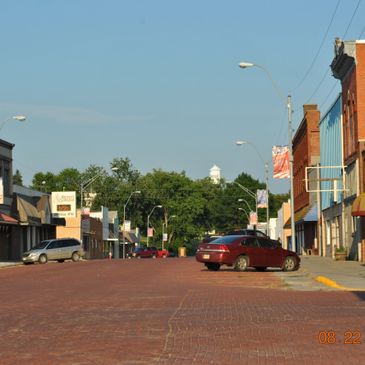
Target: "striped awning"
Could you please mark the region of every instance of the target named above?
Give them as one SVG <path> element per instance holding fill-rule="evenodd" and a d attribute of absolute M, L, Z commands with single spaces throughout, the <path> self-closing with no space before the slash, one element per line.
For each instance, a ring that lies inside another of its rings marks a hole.
<path fill-rule="evenodd" d="M 18 224 L 18 221 L 15 219 L 9 216 L 4 213 L 0 212 L 0 224 L 14 224 L 14 225 Z"/>
<path fill-rule="evenodd" d="M 365 193 L 362 193 L 358 196 L 357 196 L 352 205 L 352 213 L 351 211 L 352 216 L 365 216 Z"/>

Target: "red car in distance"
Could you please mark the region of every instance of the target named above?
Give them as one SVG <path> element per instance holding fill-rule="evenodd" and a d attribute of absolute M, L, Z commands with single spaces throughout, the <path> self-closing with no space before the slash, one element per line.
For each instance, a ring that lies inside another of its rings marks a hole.
<path fill-rule="evenodd" d="M 203 263 L 210 270 L 215 271 L 219 270 L 222 265 L 233 266 L 236 271 L 246 271 L 248 267 L 252 267 L 259 271 L 264 271 L 269 267 L 275 267 L 280 268 L 284 271 L 293 271 L 298 269 L 300 265 L 300 257 L 294 252 L 283 249 L 278 241 L 272 240 L 267 237 L 232 235 L 220 237 L 210 242 L 200 244 L 196 253 L 196 261 Z"/>
<path fill-rule="evenodd" d="M 135 248 L 131 254 L 130 253 L 129 258 L 165 258 L 169 256 L 169 254 L 168 250 L 160 250 L 153 246 L 148 246 L 150 247 L 139 247 Z"/>
<path fill-rule="evenodd" d="M 137 259 L 144 258 L 154 258 L 158 257 L 158 250 L 154 247 L 138 247 L 134 249 L 130 256 L 132 258 L 139 258 Z"/>

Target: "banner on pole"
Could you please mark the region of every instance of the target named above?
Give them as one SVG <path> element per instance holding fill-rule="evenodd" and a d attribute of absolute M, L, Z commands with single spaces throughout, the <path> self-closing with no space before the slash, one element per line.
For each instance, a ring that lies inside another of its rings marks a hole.
<path fill-rule="evenodd" d="M 289 159 L 289 150 L 288 146 L 273 146 L 272 150 L 273 166 L 273 178 L 290 178 Z"/>
<path fill-rule="evenodd" d="M 250 225 L 257 225 L 258 222 L 257 213 L 252 211 L 250 213 Z"/>
<path fill-rule="evenodd" d="M 268 204 L 267 190 L 266 192 L 266 190 L 257 190 L 257 208 L 267 208 Z"/>
<path fill-rule="evenodd" d="M 153 237 L 153 228 L 148 228 L 148 237 Z"/>

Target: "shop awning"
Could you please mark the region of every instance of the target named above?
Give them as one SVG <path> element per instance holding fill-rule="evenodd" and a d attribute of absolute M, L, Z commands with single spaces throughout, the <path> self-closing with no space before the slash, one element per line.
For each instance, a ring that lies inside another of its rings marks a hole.
<path fill-rule="evenodd" d="M 16 196 L 16 204 L 19 217 L 19 220 L 20 224 L 24 224 L 37 226 L 41 226 L 41 220 L 39 212 L 38 212 L 36 207 L 34 206 L 29 202 L 19 196 Z"/>
<path fill-rule="evenodd" d="M 1 213 L 0 211 L 0 224 L 10 224 L 17 225 L 18 223 L 19 222 L 15 219 L 9 216 L 4 213 Z"/>
<path fill-rule="evenodd" d="M 365 193 L 362 193 L 358 196 L 357 196 L 352 205 L 352 213 L 351 211 L 352 216 L 365 216 Z"/>
<path fill-rule="evenodd" d="M 130 243 L 137 243 L 139 242 L 137 237 L 133 232 L 125 231 L 125 237 L 126 241 L 128 241 Z M 122 242 L 122 232 L 120 232 L 121 240 Z"/>
<path fill-rule="evenodd" d="M 315 222 L 318 220 L 317 207 L 317 203 L 313 203 L 313 204 L 307 206 L 295 213 L 294 218 L 295 224 L 307 223 L 311 222 Z M 291 228 L 291 217 L 289 217 L 289 218 L 286 223 L 285 222 L 284 228 Z"/>

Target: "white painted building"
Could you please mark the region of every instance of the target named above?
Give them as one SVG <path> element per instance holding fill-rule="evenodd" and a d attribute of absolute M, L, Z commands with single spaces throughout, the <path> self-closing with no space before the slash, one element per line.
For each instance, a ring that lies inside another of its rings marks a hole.
<path fill-rule="evenodd" d="M 221 169 L 216 165 L 215 165 L 210 169 L 210 173 L 209 175 L 214 184 L 218 184 L 221 178 Z"/>

